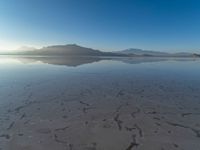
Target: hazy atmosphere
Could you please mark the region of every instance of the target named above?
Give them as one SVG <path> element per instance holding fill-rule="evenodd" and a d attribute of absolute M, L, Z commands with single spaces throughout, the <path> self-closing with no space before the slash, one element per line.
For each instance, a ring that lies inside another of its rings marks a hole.
<path fill-rule="evenodd" d="M 196 0 L 0 0 L 0 150 L 200 150 L 200 1 Z"/>
<path fill-rule="evenodd" d="M 0 0 L 0 51 L 17 49 L 23 46 L 29 46 L 38 48 L 49 45 L 64 44 L 71 44 L 75 43 L 81 45 L 105 51 L 111 51 L 129 48 L 137 48 L 160 51 L 175 52 L 185 51 L 200 52 L 200 8 L 200 2 L 197 0 L 126 0 L 122 1 L 118 0 L 50 0 L 46 1 L 36 0 Z"/>

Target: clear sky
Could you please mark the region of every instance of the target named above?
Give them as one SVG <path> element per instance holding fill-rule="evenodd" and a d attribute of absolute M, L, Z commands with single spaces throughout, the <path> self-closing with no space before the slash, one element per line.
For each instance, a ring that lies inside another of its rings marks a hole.
<path fill-rule="evenodd" d="M 11 49 L 15 49 L 25 45 L 38 47 L 56 44 L 64 44 L 75 43 L 83 46 L 90 47 L 107 51 L 125 49 L 130 47 L 154 50 L 177 52 L 180 51 L 195 51 L 200 52 L 200 0 L 0 0 L 0 50 Z"/>

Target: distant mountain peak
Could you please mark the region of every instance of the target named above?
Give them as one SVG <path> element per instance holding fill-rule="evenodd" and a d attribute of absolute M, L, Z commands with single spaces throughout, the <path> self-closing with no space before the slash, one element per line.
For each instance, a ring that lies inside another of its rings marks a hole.
<path fill-rule="evenodd" d="M 128 48 L 124 50 L 131 50 L 129 51 L 134 50 L 138 50 L 142 51 L 142 49 L 136 48 Z"/>
<path fill-rule="evenodd" d="M 129 48 L 124 50 L 118 51 L 118 53 L 127 54 L 141 55 L 145 56 L 143 55 L 147 55 L 152 56 L 150 55 L 154 56 L 158 56 L 159 55 L 160 56 L 168 54 L 169 53 L 163 52 L 149 50 L 145 50 L 136 48 Z"/>
<path fill-rule="evenodd" d="M 40 49 L 29 51 L 27 51 L 20 54 L 33 55 L 49 55 L 54 56 L 52 55 L 59 56 L 125 56 L 124 54 L 120 54 L 108 52 L 103 52 L 99 50 L 97 50 L 90 48 L 80 46 L 76 44 L 68 44 L 64 45 L 55 45 L 44 47 Z"/>
<path fill-rule="evenodd" d="M 121 51 L 128 52 L 140 52 L 144 51 L 144 50 L 137 48 L 129 48 Z"/>

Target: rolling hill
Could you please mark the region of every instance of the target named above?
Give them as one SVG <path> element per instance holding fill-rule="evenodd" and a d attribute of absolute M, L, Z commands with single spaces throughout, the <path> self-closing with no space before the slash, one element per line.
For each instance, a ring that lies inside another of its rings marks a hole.
<path fill-rule="evenodd" d="M 29 51 L 24 51 L 17 54 L 32 55 L 43 55 L 64 56 L 126 56 L 126 54 L 122 54 L 109 52 L 103 52 L 99 50 L 95 50 L 91 48 L 88 48 L 84 47 L 74 44 L 70 44 L 66 45 L 56 45 L 52 46 L 44 47 L 40 49 Z"/>

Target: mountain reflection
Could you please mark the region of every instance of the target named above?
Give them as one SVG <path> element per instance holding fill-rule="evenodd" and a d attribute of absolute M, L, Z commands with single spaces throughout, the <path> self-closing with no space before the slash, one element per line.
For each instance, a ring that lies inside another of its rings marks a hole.
<path fill-rule="evenodd" d="M 98 62 L 98 61 L 102 60 L 102 58 L 96 57 L 60 57 L 62 56 L 54 57 L 49 56 L 45 57 L 41 57 L 40 56 L 36 57 L 17 57 L 18 60 L 24 63 L 29 63 L 38 62 L 38 61 L 43 63 L 55 65 L 62 65 L 75 67 L 78 66 L 85 64 L 89 64 L 94 62 Z"/>
<path fill-rule="evenodd" d="M 30 63 L 34 63 L 38 62 L 55 65 L 61 65 L 75 67 L 85 64 L 88 64 L 105 60 L 119 61 L 128 64 L 132 64 L 149 63 L 165 61 L 191 61 L 200 60 L 197 58 L 176 58 L 158 57 L 118 57 L 88 57 L 84 56 L 76 57 L 71 57 L 53 56 L 9 56 L 9 58 L 16 59 L 21 62 L 26 64 Z"/>

